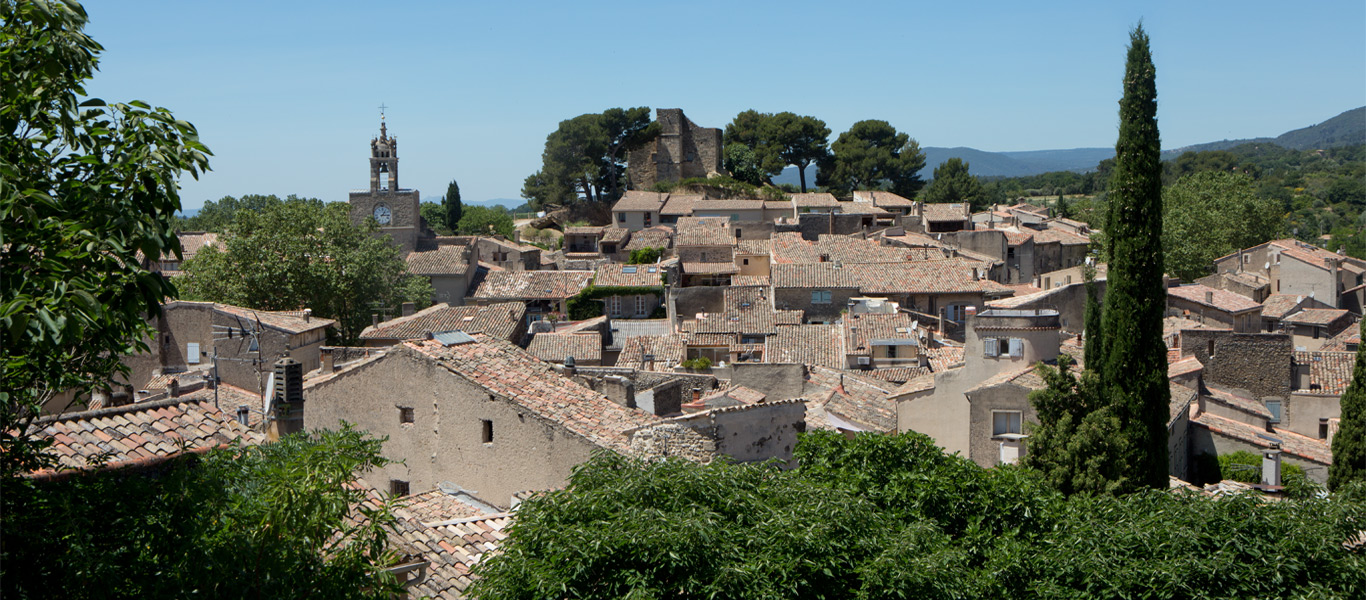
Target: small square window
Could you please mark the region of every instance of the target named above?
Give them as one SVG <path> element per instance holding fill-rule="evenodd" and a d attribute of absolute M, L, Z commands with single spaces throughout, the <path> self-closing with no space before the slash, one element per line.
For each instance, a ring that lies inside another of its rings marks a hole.
<path fill-rule="evenodd" d="M 396 497 L 404 497 L 410 495 L 410 486 L 408 481 L 399 480 L 395 479 L 391 479 L 390 484 L 390 495 Z"/>
<path fill-rule="evenodd" d="M 492 420 L 481 420 L 481 439 L 482 443 L 489 444 L 493 443 L 493 425 Z"/>
<path fill-rule="evenodd" d="M 992 411 L 993 427 L 993 437 L 999 436 L 1005 434 L 1022 434 L 1022 425 L 1021 421 L 1022 415 L 1020 411 Z"/>
<path fill-rule="evenodd" d="M 414 409 L 410 407 L 399 407 L 400 415 L 400 424 L 407 424 L 414 423 L 415 419 Z"/>

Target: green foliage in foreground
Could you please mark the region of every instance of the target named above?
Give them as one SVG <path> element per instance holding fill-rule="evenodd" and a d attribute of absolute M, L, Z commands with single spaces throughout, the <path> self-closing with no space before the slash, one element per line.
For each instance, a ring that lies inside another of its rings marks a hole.
<path fill-rule="evenodd" d="M 1262 455 L 1244 450 L 1227 454 L 1222 454 L 1217 457 L 1221 478 L 1246 483 L 1256 484 L 1261 482 L 1262 468 Z M 1297 465 L 1283 462 L 1281 477 L 1285 492 L 1290 497 L 1304 499 L 1322 491 L 1323 487 L 1307 478 L 1302 468 Z"/>
<path fill-rule="evenodd" d="M 785 472 L 770 465 L 696 464 L 674 459 L 651 464 L 604 453 L 575 470 L 570 488 L 522 503 L 503 552 L 480 564 L 473 596 L 490 600 L 544 598 L 1014 598 L 1357 597 L 1366 592 L 1366 560 L 1340 545 L 1366 522 L 1366 505 L 1338 497 L 1262 504 L 1252 496 L 1218 499 L 1148 489 L 1128 496 L 1064 497 L 1046 487 L 1031 471 L 1014 467 L 982 469 L 962 457 L 944 455 L 926 435 L 860 435 L 851 440 L 833 432 L 805 433 L 795 452 L 801 467 Z"/>
<path fill-rule="evenodd" d="M 339 432 L 318 432 L 288 436 L 275 444 L 214 450 L 202 456 L 186 455 L 151 472 L 123 470 L 73 476 L 60 482 L 6 479 L 3 501 L 4 545 L 0 560 L 0 595 L 8 598 L 387 598 L 396 589 L 392 578 L 377 570 L 390 562 L 383 526 L 391 520 L 387 507 L 372 511 L 355 508 L 363 493 L 345 485 L 369 469 L 382 465 L 380 441 L 348 428 Z"/>
<path fill-rule="evenodd" d="M 1333 441 L 1333 463 L 1329 469 L 1329 488 L 1337 491 L 1352 482 L 1366 484 L 1366 351 L 1358 350 L 1352 380 L 1340 398 L 1341 414 L 1340 427 Z M 1358 324 L 1362 336 L 1366 338 L 1366 320 Z"/>

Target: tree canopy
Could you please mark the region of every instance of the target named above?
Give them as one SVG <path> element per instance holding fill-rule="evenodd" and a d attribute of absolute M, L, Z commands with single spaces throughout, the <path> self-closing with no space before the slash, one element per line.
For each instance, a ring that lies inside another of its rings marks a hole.
<path fill-rule="evenodd" d="M 614 202 L 625 189 L 626 162 L 629 151 L 642 146 L 658 134 L 659 125 L 651 120 L 649 107 L 638 107 L 630 109 L 613 108 L 600 113 L 585 114 L 562 122 L 546 139 L 542 168 L 524 181 L 522 196 L 538 208 L 551 204 L 567 205 L 578 202 Z"/>
<path fill-rule="evenodd" d="M 142 267 L 142 258 L 181 254 L 173 216 L 181 208 L 176 179 L 207 170 L 209 153 L 191 124 L 175 118 L 170 111 L 138 101 L 111 104 L 85 95 L 84 83 L 93 76 L 102 46 L 82 32 L 88 18 L 84 8 L 73 2 L 0 2 L 0 283 L 0 359 L 5 364 L 0 379 L 0 479 L 39 466 L 43 442 L 27 435 L 40 406 L 61 392 L 81 393 L 106 384 L 121 369 L 118 357 L 145 350 L 146 315 L 158 313 L 161 300 L 174 294 L 172 283 Z"/>
<path fill-rule="evenodd" d="M 499 235 L 511 240 L 514 236 L 514 221 L 511 214 L 502 206 L 477 206 L 473 205 L 465 208 L 461 220 L 457 225 L 455 233 L 459 235 Z"/>
<path fill-rule="evenodd" d="M 449 230 L 455 230 L 463 214 L 463 207 L 458 183 L 453 179 L 448 185 L 446 192 L 442 200 L 442 205 L 444 209 L 444 218 L 439 222 Z M 434 226 L 436 223 L 430 223 Z"/>
<path fill-rule="evenodd" d="M 702 465 L 677 459 L 643 462 L 604 452 L 575 470 L 568 488 L 522 502 L 500 552 L 481 561 L 471 594 L 490 600 L 542 598 L 839 598 L 1326 597 L 1352 594 L 1366 578 L 1366 565 L 1340 546 L 1358 529 L 1366 507 L 1343 496 L 1266 504 L 1249 495 L 1218 499 L 1189 493 L 1149 490 L 1123 496 L 1064 496 L 1050 489 L 1030 470 L 1014 466 L 983 469 L 964 457 L 944 454 L 928 436 L 860 434 L 850 439 L 836 432 L 803 433 L 795 451 L 795 469 L 720 461 Z"/>
<path fill-rule="evenodd" d="M 394 307 L 409 300 L 422 307 L 431 304 L 432 286 L 424 277 L 409 275 L 401 253 L 385 239 L 351 223 L 347 203 L 286 202 L 262 211 L 242 211 L 217 245 L 208 247 L 183 264 L 184 276 L 178 279 L 185 298 L 226 303 L 262 310 L 298 310 L 309 307 L 316 316 L 338 320 L 337 342 L 353 343 L 371 320 L 370 314 L 377 306 Z"/>
<path fill-rule="evenodd" d="M 969 164 L 959 158 L 951 158 L 934 169 L 932 181 L 924 188 L 924 201 L 928 203 L 970 203 L 975 211 L 985 208 L 987 204 L 986 193 L 980 181 L 969 173 Z"/>
<path fill-rule="evenodd" d="M 5 537 L 0 563 L 0 593 L 7 598 L 46 597 L 79 598 L 389 598 L 401 588 L 381 568 L 392 565 L 384 527 L 391 521 L 386 504 L 375 509 L 362 506 L 363 489 L 353 484 L 359 475 L 386 462 L 380 455 L 380 441 L 348 428 L 341 431 L 289 435 L 274 443 L 211 450 L 203 455 L 185 454 L 149 472 L 134 469 L 80 474 L 49 482 L 26 479 L 12 482 L 2 497 Z"/>
<path fill-rule="evenodd" d="M 821 160 L 816 183 L 845 195 L 857 190 L 886 190 L 912 199 L 924 184 L 917 173 L 925 167 L 925 157 L 917 142 L 904 133 L 900 133 L 887 122 L 879 120 L 864 120 L 856 123 L 831 145 L 832 154 Z"/>
<path fill-rule="evenodd" d="M 828 143 L 829 129 L 822 120 L 812 116 L 804 116 L 789 112 L 772 113 L 761 113 L 752 109 L 740 113 L 725 129 L 723 140 L 728 150 L 738 144 L 748 148 L 753 154 L 754 166 L 762 176 L 753 181 L 733 170 L 737 179 L 755 184 L 767 183 L 771 177 L 777 176 L 789 165 L 798 166 L 801 192 L 807 192 L 805 171 L 808 166 L 826 158 L 829 154 Z M 748 166 L 742 162 L 736 162 L 741 167 Z"/>
<path fill-rule="evenodd" d="M 1366 350 L 1358 349 L 1351 382 L 1340 398 L 1341 415 L 1339 428 L 1333 440 L 1332 447 L 1333 462 L 1329 470 L 1329 487 L 1337 491 L 1351 482 L 1357 482 L 1366 486 Z M 1366 319 L 1357 324 L 1362 338 L 1366 338 Z"/>
<path fill-rule="evenodd" d="M 1274 201 L 1257 197 L 1254 179 L 1238 172 L 1204 171 L 1188 175 L 1163 190 L 1163 244 L 1166 269 L 1169 274 L 1190 281 L 1209 274 L 1215 259 L 1244 248 L 1248 248 L 1281 236 L 1283 224 L 1281 208 Z"/>

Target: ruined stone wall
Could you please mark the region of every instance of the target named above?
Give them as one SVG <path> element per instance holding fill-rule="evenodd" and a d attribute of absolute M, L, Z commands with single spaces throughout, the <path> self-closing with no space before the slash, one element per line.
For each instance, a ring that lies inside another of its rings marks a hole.
<path fill-rule="evenodd" d="M 1292 341 L 1288 335 L 1267 333 L 1237 333 L 1215 330 L 1181 330 L 1182 356 L 1195 356 L 1204 366 L 1204 379 L 1208 382 L 1246 390 L 1258 398 L 1284 398 L 1290 394 L 1292 377 Z"/>
<path fill-rule="evenodd" d="M 660 459 L 676 457 L 701 463 L 711 462 L 717 455 L 717 447 L 715 441 L 707 436 L 686 426 L 674 423 L 663 423 L 639 430 L 632 435 L 630 449 L 632 453 L 647 459 Z"/>
<path fill-rule="evenodd" d="M 657 183 L 697 177 L 707 177 L 711 172 L 724 173 L 721 163 L 721 129 L 703 128 L 688 120 L 681 109 L 656 109 L 656 121 L 661 125 L 661 132 L 655 140 L 628 154 L 628 173 L 631 189 L 650 190 Z"/>

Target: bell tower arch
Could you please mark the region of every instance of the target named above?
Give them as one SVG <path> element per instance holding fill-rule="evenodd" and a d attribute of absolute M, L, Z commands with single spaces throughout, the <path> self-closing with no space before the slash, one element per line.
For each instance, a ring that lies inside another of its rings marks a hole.
<path fill-rule="evenodd" d="M 352 222 L 357 225 L 365 225 L 371 218 L 378 226 L 377 235 L 388 235 L 395 246 L 406 252 L 415 251 L 421 231 L 420 195 L 417 190 L 400 188 L 398 173 L 397 138 L 388 134 L 386 120 L 383 111 L 386 107 L 381 105 L 381 125 L 379 135 L 371 139 L 369 160 L 370 174 L 368 189 L 354 190 L 349 194 L 350 213 Z"/>

